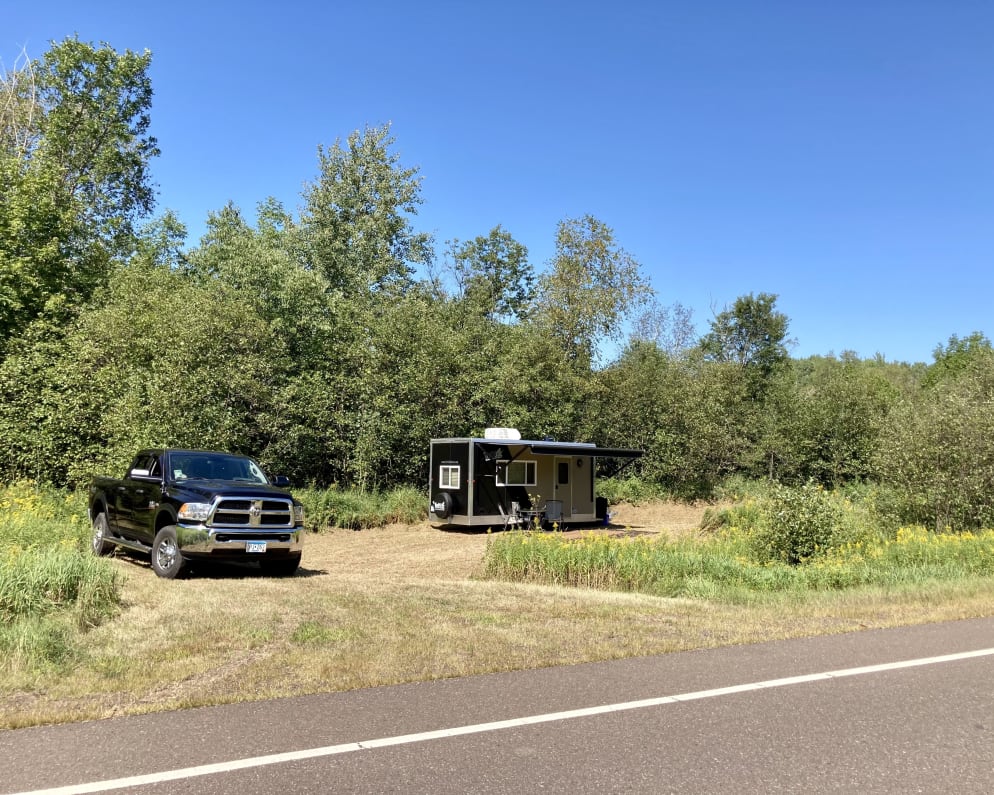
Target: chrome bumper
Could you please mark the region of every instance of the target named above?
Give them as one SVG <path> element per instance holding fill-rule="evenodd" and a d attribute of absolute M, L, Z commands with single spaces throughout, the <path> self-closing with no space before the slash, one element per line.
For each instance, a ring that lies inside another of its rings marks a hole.
<path fill-rule="evenodd" d="M 236 555 L 240 553 L 245 554 L 247 541 L 262 541 L 266 543 L 266 552 L 273 550 L 285 550 L 291 554 L 298 554 L 302 551 L 304 527 L 285 528 L 281 529 L 208 527 L 203 525 L 177 524 L 177 539 L 180 550 L 185 553 L 206 555 L 230 553 Z"/>

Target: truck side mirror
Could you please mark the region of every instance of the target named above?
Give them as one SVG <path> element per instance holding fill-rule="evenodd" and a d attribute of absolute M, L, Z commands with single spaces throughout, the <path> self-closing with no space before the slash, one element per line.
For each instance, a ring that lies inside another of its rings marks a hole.
<path fill-rule="evenodd" d="M 130 470 L 127 475 L 128 479 L 154 483 L 158 483 L 161 479 L 159 476 L 150 474 L 150 470 L 136 467 Z"/>
<path fill-rule="evenodd" d="M 279 475 L 272 478 L 272 484 L 277 487 L 285 488 L 290 486 L 290 480 L 287 476 L 283 475 Z"/>

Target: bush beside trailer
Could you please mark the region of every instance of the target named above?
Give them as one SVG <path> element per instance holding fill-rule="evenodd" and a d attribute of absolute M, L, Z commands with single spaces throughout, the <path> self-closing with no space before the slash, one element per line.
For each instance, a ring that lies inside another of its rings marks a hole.
<path fill-rule="evenodd" d="M 596 459 L 610 458 L 629 462 L 643 455 L 641 450 L 599 447 L 589 443 L 523 440 L 515 429 L 492 428 L 486 430 L 483 438 L 432 439 L 430 443 L 429 521 L 440 526 L 489 527 L 515 525 L 532 518 L 556 525 L 591 523 L 605 520 L 607 514 L 607 501 L 596 494 Z"/>

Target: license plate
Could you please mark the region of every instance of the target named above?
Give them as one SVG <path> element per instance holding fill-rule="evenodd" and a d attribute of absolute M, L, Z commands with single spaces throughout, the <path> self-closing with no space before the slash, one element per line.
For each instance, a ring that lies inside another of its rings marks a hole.
<path fill-rule="evenodd" d="M 245 549 L 246 553 L 266 553 L 266 541 L 247 541 Z"/>

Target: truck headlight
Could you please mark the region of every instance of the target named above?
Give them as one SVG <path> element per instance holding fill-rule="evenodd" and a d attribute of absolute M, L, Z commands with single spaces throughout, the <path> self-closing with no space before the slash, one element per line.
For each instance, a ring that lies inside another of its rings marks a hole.
<path fill-rule="evenodd" d="M 178 515 L 178 519 L 201 523 L 205 522 L 209 519 L 211 511 L 211 504 L 205 503 L 185 503 L 179 508 Z"/>
<path fill-rule="evenodd" d="M 304 521 L 304 510 L 302 505 L 296 504 L 293 507 L 293 516 L 295 525 L 302 525 Z"/>

